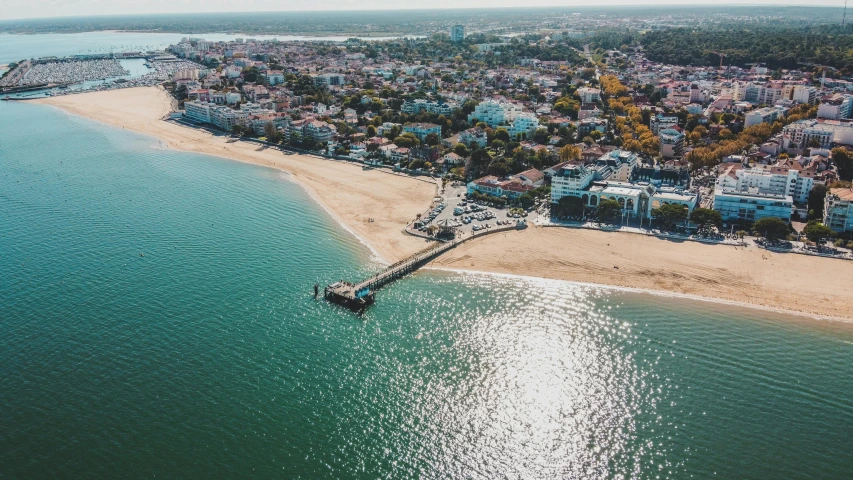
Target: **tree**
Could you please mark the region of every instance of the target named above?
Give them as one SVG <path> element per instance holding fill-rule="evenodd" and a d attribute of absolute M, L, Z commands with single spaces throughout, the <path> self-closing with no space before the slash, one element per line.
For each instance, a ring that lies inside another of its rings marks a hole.
<path fill-rule="evenodd" d="M 375 126 L 370 124 L 367 128 L 367 137 L 370 138 L 375 137 L 377 134 L 377 130 Z"/>
<path fill-rule="evenodd" d="M 582 216 L 585 208 L 581 197 L 575 196 L 565 196 L 560 198 L 553 208 L 555 215 L 559 218 L 578 218 Z"/>
<path fill-rule="evenodd" d="M 597 141 L 601 139 L 603 137 L 603 133 L 600 131 L 595 129 L 591 131 L 589 135 L 593 140 Z"/>
<path fill-rule="evenodd" d="M 500 161 L 498 162 L 494 162 L 489 165 L 488 169 L 488 173 L 495 176 L 500 177 L 505 177 L 509 172 L 509 168 L 505 162 Z"/>
<path fill-rule="evenodd" d="M 810 240 L 817 243 L 822 240 L 834 237 L 837 233 L 835 231 L 819 222 L 814 220 L 807 223 L 802 233 Z"/>
<path fill-rule="evenodd" d="M 477 175 L 481 173 L 491 162 L 492 158 L 486 150 L 481 149 L 472 153 L 471 158 L 471 162 L 470 166 L 472 171 L 471 174 Z"/>
<path fill-rule="evenodd" d="M 418 145 L 419 141 L 415 135 L 409 132 L 408 132 L 394 138 L 393 142 L 397 147 L 408 148 L 412 148 Z"/>
<path fill-rule="evenodd" d="M 809 194 L 808 199 L 809 219 L 822 217 L 824 208 L 825 198 L 829 190 L 829 188 L 822 184 L 815 184 Z"/>
<path fill-rule="evenodd" d="M 267 122 L 264 126 L 264 135 L 269 143 L 279 143 L 281 140 L 281 135 L 278 131 L 273 122 Z"/>
<path fill-rule="evenodd" d="M 509 133 L 506 128 L 502 127 L 498 127 L 494 132 L 494 139 L 502 141 L 506 143 L 510 141 L 510 137 Z"/>
<path fill-rule="evenodd" d="M 790 226 L 783 220 L 776 217 L 766 217 L 754 222 L 753 229 L 756 235 L 762 236 L 770 242 L 780 239 L 787 238 L 787 236 L 790 232 Z"/>
<path fill-rule="evenodd" d="M 565 145 L 559 150 L 558 155 L 561 161 L 565 162 L 567 161 L 576 160 L 581 157 L 581 151 L 579 147 L 572 145 Z"/>
<path fill-rule="evenodd" d="M 722 228 L 722 219 L 720 213 L 715 210 L 698 207 L 697 206 L 690 215 L 690 221 L 698 225 L 700 230 L 710 226 L 714 226 L 718 229 Z"/>
<path fill-rule="evenodd" d="M 429 146 L 433 147 L 439 144 L 440 140 L 440 139 L 437 134 L 433 133 L 429 133 L 424 139 L 424 143 Z"/>
<path fill-rule="evenodd" d="M 598 222 L 610 222 L 620 217 L 622 208 L 616 200 L 609 199 L 605 199 L 600 201 L 596 214 L 596 218 Z"/>
<path fill-rule="evenodd" d="M 844 148 L 840 147 L 832 149 L 832 159 L 837 168 L 840 179 L 848 181 L 853 180 L 853 157 L 851 157 L 850 152 Z"/>
<path fill-rule="evenodd" d="M 672 229 L 674 225 L 680 222 L 684 222 L 688 217 L 688 210 L 686 206 L 679 204 L 664 204 L 657 208 L 652 210 L 651 214 L 660 227 L 665 230 Z"/>
<path fill-rule="evenodd" d="M 590 146 L 594 143 L 595 143 L 594 139 L 590 136 L 585 136 L 582 140 L 582 142 L 588 146 Z"/>
<path fill-rule="evenodd" d="M 453 147 L 453 152 L 463 158 L 468 157 L 469 153 L 468 148 L 462 143 L 458 143 Z"/>

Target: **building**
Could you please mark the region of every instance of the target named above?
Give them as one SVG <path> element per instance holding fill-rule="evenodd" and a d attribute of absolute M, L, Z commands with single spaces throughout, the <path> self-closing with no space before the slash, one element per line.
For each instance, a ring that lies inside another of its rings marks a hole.
<path fill-rule="evenodd" d="M 216 104 L 206 102 L 194 101 L 186 101 L 184 104 L 184 116 L 193 121 L 203 123 L 212 123 L 211 114 L 211 109 L 216 107 Z"/>
<path fill-rule="evenodd" d="M 500 178 L 491 175 L 477 179 L 469 183 L 467 189 L 469 195 L 476 192 L 497 197 L 506 197 L 512 199 L 520 197 L 526 193 L 543 185 L 545 176 L 542 172 L 535 169 L 531 169 L 513 176 L 505 178 Z"/>
<path fill-rule="evenodd" d="M 830 148 L 832 144 L 853 145 L 853 123 L 834 120 L 827 120 L 821 121 L 813 120 L 801 120 L 787 125 L 783 130 L 783 149 L 793 148 L 800 149 L 816 146 L 823 148 Z"/>
<path fill-rule="evenodd" d="M 673 114 L 656 114 L 650 118 L 650 129 L 654 135 L 659 135 L 661 130 L 673 127 L 678 125 L 678 116 Z"/>
<path fill-rule="evenodd" d="M 685 135 L 680 131 L 673 128 L 668 128 L 660 131 L 660 153 L 665 158 L 672 158 L 683 156 Z"/>
<path fill-rule="evenodd" d="M 828 192 L 825 200 L 823 216 L 823 224 L 837 232 L 844 232 L 853 231 L 853 189 L 847 188 L 833 188 Z"/>
<path fill-rule="evenodd" d="M 597 118 L 601 116 L 602 112 L 595 103 L 587 103 L 586 104 L 582 104 L 578 113 L 578 119 L 583 120 L 587 118 Z"/>
<path fill-rule="evenodd" d="M 459 142 L 469 147 L 473 143 L 475 143 L 482 148 L 486 146 L 488 142 L 488 136 L 485 130 L 478 127 L 473 127 L 459 133 Z"/>
<path fill-rule="evenodd" d="M 422 99 L 417 99 L 410 102 L 408 101 L 404 102 L 401 107 L 401 112 L 407 114 L 417 114 L 424 111 L 440 115 L 448 115 L 452 114 L 454 110 L 458 109 L 458 105 L 454 103 L 447 103 L 443 102 L 429 101 Z"/>
<path fill-rule="evenodd" d="M 582 139 L 590 134 L 593 130 L 597 130 L 603 134 L 606 132 L 608 123 L 606 119 L 600 118 L 587 118 L 578 122 L 577 131 L 578 138 Z"/>
<path fill-rule="evenodd" d="M 728 190 L 740 192 L 748 192 L 791 197 L 795 203 L 806 204 L 810 193 L 814 185 L 814 179 L 817 172 L 817 165 L 805 158 L 805 167 L 793 159 L 781 160 L 774 165 L 764 165 L 751 168 L 738 168 L 740 165 L 730 165 L 723 170 L 716 182 L 717 186 Z"/>
<path fill-rule="evenodd" d="M 483 122 L 492 128 L 504 124 L 510 124 L 517 116 L 523 112 L 521 106 L 512 103 L 487 100 L 482 102 L 477 105 L 472 113 L 468 115 L 468 122 L 472 124 L 479 122 Z"/>
<path fill-rule="evenodd" d="M 742 221 L 752 222 L 767 217 L 777 217 L 789 222 L 793 208 L 793 201 L 792 196 L 744 192 L 718 186 L 714 189 L 713 209 L 719 212 L 723 220 L 727 222 Z"/>
<path fill-rule="evenodd" d="M 511 139 L 517 138 L 518 135 L 529 138 L 535 130 L 539 128 L 539 121 L 535 114 L 525 112 L 520 114 L 517 116 L 508 130 Z"/>
<path fill-rule="evenodd" d="M 217 127 L 225 131 L 230 132 L 235 125 L 249 126 L 248 113 L 240 110 L 234 110 L 228 107 L 218 106 L 211 109 L 211 123 Z"/>
<path fill-rule="evenodd" d="M 305 140 L 310 140 L 319 144 L 325 145 L 336 135 L 337 131 L 335 126 L 319 120 L 302 119 L 291 122 L 285 127 L 285 139 L 289 142 L 299 142 Z"/>
<path fill-rule="evenodd" d="M 820 104 L 818 108 L 817 117 L 826 119 L 835 120 L 847 119 L 851 117 L 851 110 L 853 110 L 853 96 L 849 95 L 844 95 L 842 96 L 837 96 Z"/>
<path fill-rule="evenodd" d="M 580 99 L 582 104 L 585 103 L 595 103 L 601 100 L 601 92 L 598 88 L 582 87 L 577 89 L 576 93 Z"/>
<path fill-rule="evenodd" d="M 431 123 L 410 123 L 403 126 L 403 131 L 405 132 L 414 134 L 421 142 L 424 142 L 426 136 L 432 133 L 436 134 L 439 140 L 441 139 L 441 126 Z"/>
<path fill-rule="evenodd" d="M 788 108 L 777 106 L 766 107 L 750 111 L 745 114 L 744 128 L 746 128 L 763 123 L 767 123 L 771 124 L 787 115 Z"/>
<path fill-rule="evenodd" d="M 314 76 L 314 81 L 315 85 L 339 86 L 344 85 L 345 81 L 345 77 L 343 74 L 329 73 L 325 73 Z"/>
<path fill-rule="evenodd" d="M 635 153 L 625 150 L 618 150 L 618 149 L 606 153 L 594 162 L 594 167 L 598 172 L 597 179 L 624 182 L 628 182 L 631 178 L 639 162 L 639 157 Z"/>
<path fill-rule="evenodd" d="M 450 30 L 450 40 L 453 42 L 461 42 L 464 38 L 464 26 L 456 24 L 452 26 Z"/>
<path fill-rule="evenodd" d="M 676 187 L 663 187 L 659 189 L 653 185 L 643 182 L 637 183 L 618 181 L 613 178 L 602 180 L 602 174 L 607 172 L 599 166 L 588 166 L 575 162 L 566 162 L 552 177 L 552 187 L 551 191 L 552 203 L 558 203 L 561 198 L 568 196 L 580 197 L 585 208 L 595 209 L 603 199 L 613 200 L 619 203 L 626 218 L 650 218 L 653 209 L 667 203 L 676 203 L 684 205 L 690 213 L 698 204 L 698 195 L 688 192 Z"/>
<path fill-rule="evenodd" d="M 783 97 L 791 100 L 797 103 L 815 105 L 818 101 L 818 92 L 816 88 L 799 85 L 789 85 L 783 88 Z"/>

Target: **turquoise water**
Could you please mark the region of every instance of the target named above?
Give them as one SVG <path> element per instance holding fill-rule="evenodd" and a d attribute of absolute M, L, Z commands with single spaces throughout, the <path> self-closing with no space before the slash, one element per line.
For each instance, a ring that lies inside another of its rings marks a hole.
<path fill-rule="evenodd" d="M 416 478 L 847 478 L 853 467 L 849 438 L 853 428 L 853 332 L 761 311 L 542 280 L 425 271 L 386 287 L 363 318 L 311 297 L 312 284 L 357 277 L 380 268 L 367 248 L 349 235 L 280 172 L 210 157 L 162 150 L 156 140 L 66 115 L 45 106 L 0 101 L 0 369 L 0 477 Z"/>

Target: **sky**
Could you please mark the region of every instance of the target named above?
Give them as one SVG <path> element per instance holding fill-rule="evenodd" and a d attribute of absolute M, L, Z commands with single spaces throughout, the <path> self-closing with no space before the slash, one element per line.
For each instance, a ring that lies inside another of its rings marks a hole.
<path fill-rule="evenodd" d="M 337 0 L 333 2 L 320 2 L 316 0 L 105 0 L 0 0 L 0 20 L 47 17 L 103 15 L 245 11 L 297 11 L 342 10 L 399 9 L 491 8 L 533 6 L 553 6 L 568 7 L 572 6 L 649 5 L 696 5 L 700 4 L 769 5 L 843 6 L 845 0 L 724 0 L 720 2 L 680 0 L 590 0 L 467 0 L 463 2 L 456 0 L 410 0 L 403 2 L 396 0 Z"/>

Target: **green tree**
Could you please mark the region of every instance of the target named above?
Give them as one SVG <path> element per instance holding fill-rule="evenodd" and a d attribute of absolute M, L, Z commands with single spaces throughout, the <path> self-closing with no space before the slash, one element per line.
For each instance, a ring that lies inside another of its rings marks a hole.
<path fill-rule="evenodd" d="M 766 217 L 754 222 L 753 229 L 756 235 L 761 236 L 771 242 L 777 240 L 786 238 L 790 232 L 790 226 L 782 219 L 775 217 Z"/>
<path fill-rule="evenodd" d="M 596 218 L 598 222 L 612 222 L 620 217 L 622 208 L 616 200 L 609 199 L 601 200 L 596 211 Z"/>
<path fill-rule="evenodd" d="M 719 212 L 715 210 L 698 207 L 697 206 L 690 215 L 690 221 L 698 225 L 700 230 L 713 226 L 718 229 L 722 228 L 722 224 L 723 224 L 721 216 Z"/>
<path fill-rule="evenodd" d="M 424 139 L 424 143 L 429 146 L 433 147 L 439 144 L 440 140 L 440 139 L 437 134 L 433 133 L 429 133 Z"/>
<path fill-rule="evenodd" d="M 819 242 L 826 239 L 832 238 L 837 234 L 832 229 L 817 221 L 809 221 L 803 230 L 803 234 L 805 234 L 808 239 L 814 242 Z"/>
<path fill-rule="evenodd" d="M 815 184 L 809 194 L 808 199 L 809 219 L 822 218 L 826 194 L 828 193 L 829 189 L 828 187 L 822 184 Z"/>
<path fill-rule="evenodd" d="M 559 218 L 578 218 L 582 216 L 584 212 L 584 206 L 582 198 L 577 196 L 565 196 L 560 198 L 553 208 L 554 214 Z"/>
<path fill-rule="evenodd" d="M 838 148 L 832 149 L 832 159 L 837 168 L 840 179 L 848 181 L 853 180 L 853 158 L 848 150 L 839 146 Z"/>
<path fill-rule="evenodd" d="M 509 133 L 506 128 L 502 127 L 500 127 L 495 130 L 494 134 L 494 138 L 497 140 L 504 141 L 502 142 L 506 143 L 510 141 L 510 137 Z"/>
<path fill-rule="evenodd" d="M 467 147 L 462 143 L 458 143 L 453 147 L 453 152 L 455 153 L 461 157 L 465 158 L 466 157 L 470 154 Z"/>
<path fill-rule="evenodd" d="M 686 206 L 678 204 L 664 204 L 657 208 L 652 210 L 651 214 L 654 219 L 662 229 L 667 230 L 672 229 L 675 224 L 685 221 L 688 217 L 688 210 Z"/>
<path fill-rule="evenodd" d="M 281 140 L 281 135 L 278 131 L 273 122 L 267 122 L 264 126 L 264 135 L 269 143 L 279 143 Z"/>
<path fill-rule="evenodd" d="M 406 148 L 412 148 L 418 145 L 420 141 L 412 133 L 408 132 L 394 138 L 393 142 L 397 147 Z"/>
<path fill-rule="evenodd" d="M 375 126 L 370 124 L 367 128 L 367 137 L 370 138 L 375 137 L 377 134 L 377 130 Z"/>

